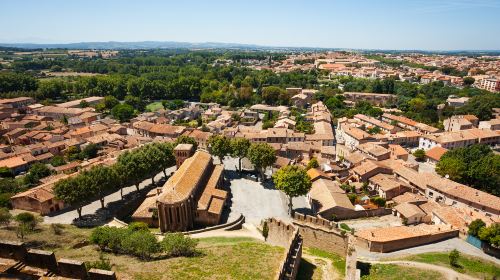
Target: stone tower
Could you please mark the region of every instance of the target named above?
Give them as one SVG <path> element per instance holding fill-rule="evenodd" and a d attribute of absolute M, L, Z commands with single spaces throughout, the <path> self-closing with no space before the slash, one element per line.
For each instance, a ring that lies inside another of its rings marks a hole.
<path fill-rule="evenodd" d="M 188 158 L 192 156 L 194 153 L 194 146 L 191 144 L 178 144 L 174 149 L 174 153 L 176 160 L 176 165 L 178 169 L 182 163 Z"/>

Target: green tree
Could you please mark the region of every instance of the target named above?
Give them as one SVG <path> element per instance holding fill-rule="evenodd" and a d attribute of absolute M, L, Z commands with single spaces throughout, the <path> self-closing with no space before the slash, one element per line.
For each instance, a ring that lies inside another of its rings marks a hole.
<path fill-rule="evenodd" d="M 239 171 L 241 172 L 242 169 L 241 164 L 242 159 L 248 154 L 248 151 L 250 147 L 250 142 L 248 139 L 244 138 L 234 138 L 230 140 L 231 156 L 234 157 L 238 158 L 239 164 Z"/>
<path fill-rule="evenodd" d="M 54 156 L 51 160 L 50 164 L 54 167 L 60 166 L 66 164 L 66 161 L 63 159 L 65 158 L 59 155 L 55 155 L 57 156 Z"/>
<path fill-rule="evenodd" d="M 121 122 L 125 122 L 130 120 L 130 119 L 134 117 L 134 109 L 131 105 L 127 104 L 119 104 L 115 106 L 114 106 L 112 110 L 111 111 L 112 116 L 116 119 L 117 119 Z"/>
<path fill-rule="evenodd" d="M 249 146 L 247 157 L 258 171 L 261 175 L 262 180 L 266 179 L 265 178 L 265 169 L 268 167 L 273 165 L 276 161 L 276 155 L 273 147 L 266 143 L 253 143 Z"/>
<path fill-rule="evenodd" d="M 24 180 L 25 184 L 30 185 L 38 184 L 40 180 L 41 179 L 50 175 L 51 175 L 52 172 L 45 164 L 41 163 L 36 163 L 30 166 L 29 172 L 25 175 Z"/>
<path fill-rule="evenodd" d="M 1 207 L 0 210 L 0 225 L 8 225 L 12 219 L 12 216 L 7 208 Z"/>
<path fill-rule="evenodd" d="M 310 159 L 306 167 L 306 170 L 308 170 L 312 168 L 318 168 L 319 166 L 318 160 L 314 157 Z"/>
<path fill-rule="evenodd" d="M 424 161 L 426 153 L 425 152 L 423 149 L 418 149 L 414 151 L 413 155 L 414 155 L 416 160 L 421 162 Z"/>
<path fill-rule="evenodd" d="M 0 177 L 3 178 L 12 178 L 14 177 L 14 173 L 12 172 L 10 168 L 6 167 L 0 167 Z"/>
<path fill-rule="evenodd" d="M 468 77 L 464 77 L 463 80 L 463 85 L 466 86 L 472 86 L 470 85 L 474 84 L 475 80 L 473 77 L 467 76 Z"/>
<path fill-rule="evenodd" d="M 156 253 L 160 252 L 161 248 L 155 236 L 151 232 L 143 230 L 133 231 L 130 233 L 125 235 L 124 239 L 122 241 L 122 246 L 123 250 L 129 254 L 134 255 L 140 258 L 140 259 L 147 260 L 151 259 L 152 255 Z"/>
<path fill-rule="evenodd" d="M 79 157 L 81 158 L 79 159 L 91 159 L 96 157 L 98 153 L 99 149 L 99 148 L 96 144 L 92 143 L 91 143 L 87 145 L 81 150 Z"/>
<path fill-rule="evenodd" d="M 83 217 L 82 216 L 82 207 L 96 197 L 95 190 L 88 187 L 90 184 L 85 181 L 89 178 L 85 176 L 78 176 L 71 178 L 63 179 L 57 182 L 54 187 L 55 198 L 76 208 L 79 218 Z"/>
<path fill-rule="evenodd" d="M 113 168 L 101 165 L 99 165 L 91 168 L 91 169 L 82 172 L 77 176 L 85 176 L 88 178 L 84 182 L 88 184 L 85 188 L 91 190 L 91 193 L 97 195 L 97 196 L 101 203 L 101 208 L 105 208 L 105 196 L 111 194 L 119 188 L 118 176 Z"/>
<path fill-rule="evenodd" d="M 262 90 L 262 97 L 266 103 L 267 104 L 276 104 L 280 99 L 281 97 L 281 101 L 288 103 L 288 101 L 289 97 L 286 97 L 286 91 L 279 87 L 275 86 L 267 86 L 269 87 L 264 87 Z"/>
<path fill-rule="evenodd" d="M 293 207 L 292 202 L 292 198 L 307 194 L 311 188 L 312 184 L 310 178 L 305 170 L 298 166 L 287 166 L 280 169 L 273 175 L 273 179 L 276 189 L 280 190 L 288 196 L 289 200 L 289 213 L 291 216 Z"/>
<path fill-rule="evenodd" d="M 266 242 L 268 237 L 269 231 L 269 227 L 267 221 L 264 221 L 263 227 L 262 230 L 262 235 L 265 239 Z"/>
<path fill-rule="evenodd" d="M 469 226 L 468 229 L 468 234 L 473 236 L 478 237 L 479 231 L 487 225 L 480 219 L 475 219 L 477 220 L 472 221 Z"/>
<path fill-rule="evenodd" d="M 229 139 L 224 136 L 218 135 L 214 135 L 209 138 L 210 151 L 211 153 L 212 154 L 218 157 L 221 163 L 222 163 L 224 157 L 230 153 L 231 151 L 231 147 Z"/>
<path fill-rule="evenodd" d="M 500 247 L 500 223 L 495 223 L 491 225 L 490 226 L 481 228 L 479 231 L 478 235 L 480 240 L 484 241 L 491 245 L 496 247 Z"/>
<path fill-rule="evenodd" d="M 458 261 L 460 256 L 460 254 L 458 250 L 454 249 L 449 254 L 449 262 L 452 267 L 459 267 Z"/>
<path fill-rule="evenodd" d="M 104 108 L 108 110 L 110 110 L 115 107 L 115 106 L 119 104 L 119 103 L 118 99 L 113 96 L 109 95 L 108 95 L 106 96 L 105 96 L 103 101 L 102 101 L 104 104 Z"/>
<path fill-rule="evenodd" d="M 25 224 L 28 228 L 30 230 L 34 230 L 36 226 L 38 223 L 37 219 L 33 214 L 26 212 L 22 212 L 24 213 L 17 214 L 14 219 L 20 224 Z"/>

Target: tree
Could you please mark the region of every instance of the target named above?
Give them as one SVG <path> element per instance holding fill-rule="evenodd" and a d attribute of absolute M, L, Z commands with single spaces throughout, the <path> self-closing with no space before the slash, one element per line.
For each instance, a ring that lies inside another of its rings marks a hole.
<path fill-rule="evenodd" d="M 472 221 L 469 226 L 468 229 L 468 234 L 472 236 L 478 237 L 479 231 L 487 225 L 480 219 L 475 219 L 477 220 Z"/>
<path fill-rule="evenodd" d="M 291 216 L 293 207 L 291 198 L 307 194 L 311 188 L 312 184 L 309 176 L 305 170 L 298 166 L 292 166 L 286 166 L 278 170 L 273 176 L 273 180 L 275 184 L 276 189 L 280 190 L 288 196 L 289 200 L 289 213 Z"/>
<path fill-rule="evenodd" d="M 470 85 L 474 84 L 475 80 L 473 77 L 467 76 L 468 77 L 464 77 L 463 80 L 463 85 L 466 86 L 472 86 Z"/>
<path fill-rule="evenodd" d="M 119 104 L 115 106 L 112 108 L 111 113 L 115 119 L 117 119 L 121 122 L 125 122 L 130 120 L 134 115 L 134 109 L 131 105 L 127 104 Z"/>
<path fill-rule="evenodd" d="M 23 224 L 27 226 L 29 230 L 34 230 L 38 222 L 36 217 L 32 214 L 27 212 L 23 212 L 15 216 L 15 220 L 20 224 Z"/>
<path fill-rule="evenodd" d="M 384 207 L 386 203 L 386 200 L 384 198 L 376 196 L 377 197 L 373 197 L 371 200 L 374 204 L 380 207 Z"/>
<path fill-rule="evenodd" d="M 59 155 L 55 155 L 57 156 L 54 156 L 51 160 L 50 164 L 54 167 L 60 166 L 66 164 L 66 161 L 63 159 L 65 158 Z"/>
<path fill-rule="evenodd" d="M 113 168 L 101 165 L 99 165 L 91 168 L 90 170 L 81 172 L 78 176 L 85 176 L 88 178 L 84 182 L 88 184 L 85 188 L 91 190 L 91 192 L 97 196 L 101 203 L 101 208 L 104 208 L 105 206 L 104 202 L 105 196 L 113 192 L 119 188 L 118 180 L 118 176 Z"/>
<path fill-rule="evenodd" d="M 318 168 L 319 166 L 319 164 L 316 158 L 314 157 L 310 159 L 306 167 L 306 170 L 308 170 L 312 168 Z"/>
<path fill-rule="evenodd" d="M 91 159 L 96 157 L 98 153 L 99 149 L 99 148 L 96 144 L 92 143 L 86 145 L 82 150 L 79 157 L 82 159 Z"/>
<path fill-rule="evenodd" d="M 25 184 L 30 185 L 38 184 L 40 179 L 41 179 L 50 175 L 51 175 L 52 172 L 45 164 L 41 163 L 35 163 L 30 167 L 29 171 L 24 178 L 24 180 Z"/>
<path fill-rule="evenodd" d="M 262 97 L 266 103 L 267 104 L 271 104 L 269 105 L 276 104 L 279 100 L 280 102 L 280 96 L 281 98 L 285 97 L 285 100 L 282 99 L 281 101 L 286 101 L 284 102 L 288 103 L 288 99 L 286 99 L 285 94 L 286 96 L 286 91 L 278 87 L 274 86 L 267 86 L 269 87 L 264 87 L 262 90 Z"/>
<path fill-rule="evenodd" d="M 460 254 L 458 250 L 454 249 L 449 254 L 449 262 L 452 267 L 459 267 L 458 261 L 460 256 Z"/>
<path fill-rule="evenodd" d="M 7 208 L 1 207 L 0 210 L 0 224 L 3 225 L 8 225 L 12 219 L 12 216 Z"/>
<path fill-rule="evenodd" d="M 12 172 L 10 168 L 6 167 L 0 167 L 0 177 L 3 178 L 12 178 L 14 177 L 14 173 Z"/>
<path fill-rule="evenodd" d="M 137 231 L 130 231 L 132 232 L 123 236 L 125 236 L 122 241 L 122 246 L 123 250 L 129 254 L 135 255 L 141 259 L 146 260 L 151 259 L 152 255 L 159 252 L 161 248 L 155 236 L 150 231 L 141 230 Z"/>
<path fill-rule="evenodd" d="M 195 255 L 197 253 L 196 248 L 198 241 L 187 236 L 181 233 L 166 233 L 163 239 L 160 243 L 163 249 L 168 255 L 176 257 L 179 256 L 183 256 L 187 257 Z"/>
<path fill-rule="evenodd" d="M 247 157 L 258 171 L 261 175 L 262 180 L 266 179 L 264 173 L 266 168 L 273 165 L 276 161 L 276 155 L 273 147 L 266 143 L 252 143 L 248 150 Z"/>
<path fill-rule="evenodd" d="M 491 225 L 490 226 L 481 228 L 478 235 L 479 239 L 488 243 L 489 244 L 498 248 L 500 247 L 500 223 L 495 223 Z"/>
<path fill-rule="evenodd" d="M 231 148 L 229 139 L 224 136 L 218 135 L 214 135 L 209 138 L 210 151 L 212 155 L 218 156 L 221 163 L 222 163 L 224 156 L 228 155 L 231 151 Z"/>
<path fill-rule="evenodd" d="M 418 149 L 412 154 L 414 155 L 416 160 L 420 162 L 422 162 L 425 158 L 426 153 L 425 152 L 423 149 Z"/>
<path fill-rule="evenodd" d="M 82 209 L 83 205 L 87 204 L 91 199 L 95 197 L 95 190 L 88 188 L 90 184 L 84 181 L 89 179 L 85 176 L 75 176 L 77 177 L 63 179 L 57 182 L 54 187 L 55 198 L 67 204 L 74 206 L 76 208 L 79 218 L 83 217 L 82 216 Z"/>
<path fill-rule="evenodd" d="M 269 231 L 269 227 L 267 221 L 264 221 L 262 232 L 262 234 L 265 239 L 266 242 L 268 237 Z"/>
<path fill-rule="evenodd" d="M 241 172 L 242 169 L 241 164 L 242 159 L 248 154 L 248 150 L 250 147 L 250 142 L 248 139 L 244 138 L 233 138 L 230 142 L 231 152 L 231 156 L 236 157 L 238 158 L 239 164 L 239 171 Z"/>
<path fill-rule="evenodd" d="M 105 96 L 103 101 L 102 101 L 104 105 L 104 108 L 110 110 L 115 107 L 115 106 L 119 104 L 119 103 L 118 99 L 113 96 L 108 95 L 106 96 Z"/>

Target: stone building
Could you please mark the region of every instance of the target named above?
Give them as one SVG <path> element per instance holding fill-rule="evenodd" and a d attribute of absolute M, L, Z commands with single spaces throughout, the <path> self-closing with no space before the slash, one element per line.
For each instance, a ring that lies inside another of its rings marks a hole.
<path fill-rule="evenodd" d="M 223 165 L 215 165 L 210 154 L 201 150 L 195 152 L 193 156 L 189 157 L 192 152 L 192 146 L 188 144 L 179 144 L 174 151 L 177 158 L 176 162 L 180 164 L 179 168 L 168 180 L 162 188 L 151 191 L 146 199 L 139 207 L 132 216 L 132 220 L 145 222 L 152 226 L 159 225 L 161 232 L 185 231 L 190 230 L 198 226 L 210 226 L 218 224 L 221 218 L 223 209 L 227 198 L 227 193 L 223 188 Z"/>

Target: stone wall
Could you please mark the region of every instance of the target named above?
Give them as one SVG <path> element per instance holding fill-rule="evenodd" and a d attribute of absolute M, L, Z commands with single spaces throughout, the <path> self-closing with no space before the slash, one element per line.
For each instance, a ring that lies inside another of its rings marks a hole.
<path fill-rule="evenodd" d="M 309 247 L 314 247 L 329 252 L 337 254 L 343 257 L 346 255 L 347 247 L 347 235 L 342 233 L 341 231 L 337 229 L 337 224 L 333 222 L 324 219 L 301 214 L 295 212 L 293 223 L 298 229 L 300 234 L 303 238 L 304 246 Z"/>
<path fill-rule="evenodd" d="M 287 224 L 277 219 L 271 218 L 266 221 L 269 228 L 269 232 L 267 242 L 278 246 L 285 247 L 285 251 L 276 277 L 277 280 L 295 280 L 301 260 L 302 252 L 302 247 L 303 241 L 297 228 L 290 224 Z"/>
<path fill-rule="evenodd" d="M 60 259 L 58 262 L 54 253 L 50 251 L 38 250 L 33 249 L 27 250 L 24 243 L 12 241 L 0 240 L 0 258 L 13 259 L 22 262 L 29 266 L 45 269 L 59 276 L 76 279 L 107 280 L 117 280 L 116 276 L 113 271 L 97 270 L 92 270 L 87 273 L 84 262 L 80 261 L 65 259 Z"/>
<path fill-rule="evenodd" d="M 358 210 L 354 211 L 354 210 L 342 212 L 343 213 L 335 213 L 337 219 L 342 220 L 353 219 L 371 217 L 376 217 L 381 216 L 388 215 L 392 213 L 392 210 L 388 208 L 376 208 L 378 209 L 362 210 Z"/>

